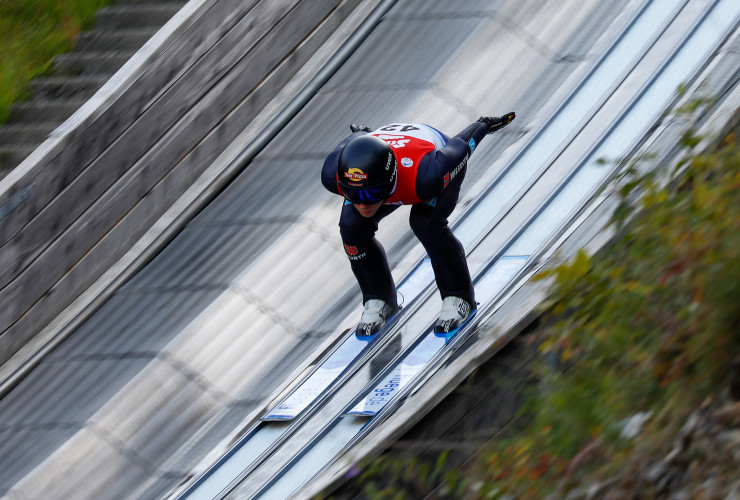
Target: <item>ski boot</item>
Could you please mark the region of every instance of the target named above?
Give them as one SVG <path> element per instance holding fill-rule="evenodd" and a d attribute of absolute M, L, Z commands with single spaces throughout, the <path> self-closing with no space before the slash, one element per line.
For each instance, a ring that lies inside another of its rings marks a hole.
<path fill-rule="evenodd" d="M 385 324 L 387 319 L 389 318 L 397 311 L 398 307 L 382 300 L 375 299 L 371 299 L 364 303 L 364 310 L 359 323 L 356 328 L 356 334 L 359 336 L 370 336 L 376 334 Z"/>
<path fill-rule="evenodd" d="M 434 328 L 434 332 L 439 334 L 450 333 L 459 327 L 469 316 L 473 308 L 469 302 L 460 297 L 449 296 L 444 298 L 440 314 Z"/>

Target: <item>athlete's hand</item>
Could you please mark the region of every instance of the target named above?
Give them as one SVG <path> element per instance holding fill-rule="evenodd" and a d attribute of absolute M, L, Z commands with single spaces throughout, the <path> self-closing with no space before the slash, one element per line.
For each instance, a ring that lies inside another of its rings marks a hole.
<path fill-rule="evenodd" d="M 351 132 L 354 133 L 362 131 L 363 132 L 372 132 L 372 130 L 370 127 L 358 125 L 356 124 L 351 124 L 350 127 Z"/>
<path fill-rule="evenodd" d="M 500 117 L 480 117 L 477 121 L 485 124 L 488 128 L 487 132 L 488 134 L 492 133 L 501 129 L 513 121 L 516 116 L 514 112 L 510 112 Z"/>

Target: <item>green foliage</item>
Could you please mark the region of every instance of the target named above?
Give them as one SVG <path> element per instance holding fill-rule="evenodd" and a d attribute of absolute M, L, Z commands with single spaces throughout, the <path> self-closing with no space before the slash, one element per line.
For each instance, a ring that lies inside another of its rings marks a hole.
<path fill-rule="evenodd" d="M 540 391 L 533 396 L 522 411 L 533 418 L 527 432 L 494 446 L 480 475 L 484 478 L 478 491 L 480 499 L 514 493 L 519 498 L 538 498 L 556 489 L 567 490 L 586 474 L 607 474 L 629 453 L 635 443 L 620 434 L 624 419 L 644 410 L 659 416 L 652 433 L 642 437 L 641 447 L 660 447 L 661 428 L 676 429 L 678 419 L 723 389 L 740 347 L 740 308 L 740 196 L 740 148 L 731 137 L 717 152 L 699 155 L 687 164 L 678 184 L 660 188 L 653 175 L 638 175 L 634 168 L 619 180 L 623 202 L 613 221 L 621 228 L 633 211 L 629 202 L 641 193 L 638 214 L 627 224 L 622 236 L 604 254 L 592 259 L 582 251 L 570 262 L 544 272 L 541 276 L 555 279 L 548 311 L 559 320 L 542 338 L 542 351 L 559 356 L 559 370 L 542 365 Z"/>
<path fill-rule="evenodd" d="M 448 459 L 448 452 L 444 451 L 433 461 L 424 460 L 415 456 L 398 458 L 381 457 L 364 463 L 357 467 L 354 472 L 357 476 L 352 486 L 346 489 L 340 498 L 370 498 L 380 500 L 414 500 L 418 498 L 459 498 L 465 492 L 464 483 L 457 470 L 447 465 Z"/>
<path fill-rule="evenodd" d="M 7 119 L 10 105 L 15 101 L 26 97 L 25 90 L 27 83 L 33 78 L 48 72 L 54 56 L 70 49 L 75 36 L 81 29 L 91 27 L 96 9 L 113 2 L 110 0 L 1 0 L 0 5 L 0 30 L 4 35 L 4 46 L 0 54 L 0 124 Z"/>

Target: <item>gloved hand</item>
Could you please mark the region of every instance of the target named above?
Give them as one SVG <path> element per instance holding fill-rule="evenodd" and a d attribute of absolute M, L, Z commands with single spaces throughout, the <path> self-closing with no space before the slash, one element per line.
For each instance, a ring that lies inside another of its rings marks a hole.
<path fill-rule="evenodd" d="M 516 116 L 514 112 L 510 112 L 500 117 L 480 117 L 477 121 L 485 124 L 488 128 L 487 133 L 489 134 L 499 130 L 507 125 L 513 121 Z"/>
<path fill-rule="evenodd" d="M 354 133 L 361 131 L 366 132 L 372 132 L 372 130 L 370 127 L 358 125 L 356 124 L 351 124 L 350 127 L 351 132 Z"/>

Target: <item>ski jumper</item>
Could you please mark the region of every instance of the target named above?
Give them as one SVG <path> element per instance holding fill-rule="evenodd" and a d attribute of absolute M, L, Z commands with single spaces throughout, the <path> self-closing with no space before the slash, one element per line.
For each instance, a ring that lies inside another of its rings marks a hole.
<path fill-rule="evenodd" d="M 457 204 L 461 185 L 465 175 L 468 158 L 487 131 L 486 125 L 476 121 L 451 139 L 429 125 L 413 123 L 397 123 L 384 126 L 370 133 L 384 140 L 392 147 L 397 163 L 397 179 L 395 189 L 373 217 L 363 217 L 348 200 L 343 205 L 339 223 L 341 236 L 351 267 L 363 294 L 363 302 L 377 298 L 396 306 L 396 291 L 384 249 L 375 237 L 379 221 L 402 205 L 412 205 L 409 218 L 410 226 L 429 256 L 438 288 L 443 299 L 448 296 L 459 296 L 475 306 L 474 291 L 463 248 L 448 226 L 448 218 Z M 337 174 L 338 157 L 343 148 L 353 138 L 366 132 L 357 132 L 343 140 L 325 160 L 321 175 L 322 183 L 327 190 L 341 195 Z"/>

